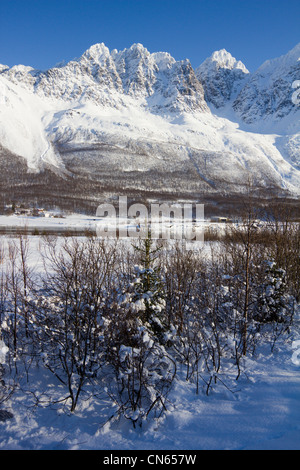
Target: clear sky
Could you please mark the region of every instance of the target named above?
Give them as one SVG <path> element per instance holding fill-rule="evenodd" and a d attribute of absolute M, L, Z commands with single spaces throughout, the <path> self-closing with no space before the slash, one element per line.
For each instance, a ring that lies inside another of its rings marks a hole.
<path fill-rule="evenodd" d="M 286 53 L 300 41 L 300 0 L 0 0 L 0 63 L 10 66 L 20 63 L 44 70 L 53 66 L 59 62 L 81 56 L 83 52 L 95 43 L 104 42 L 108 48 L 121 50 L 129 47 L 134 43 L 142 43 L 150 52 L 167 51 L 177 60 L 188 58 L 195 68 L 216 50 L 226 48 L 237 60 L 242 60 L 249 70 L 253 71 L 266 60 Z"/>

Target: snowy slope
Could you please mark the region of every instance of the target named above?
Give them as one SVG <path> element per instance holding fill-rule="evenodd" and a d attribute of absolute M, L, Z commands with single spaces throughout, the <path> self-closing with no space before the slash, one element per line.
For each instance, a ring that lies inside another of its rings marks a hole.
<path fill-rule="evenodd" d="M 10 82 L 7 78 L 0 76 L 1 107 L 0 110 L 0 140 L 1 144 L 12 152 L 23 157 L 27 160 L 28 166 L 30 170 L 36 170 L 42 167 L 44 161 L 58 167 L 60 166 L 59 155 L 52 147 L 45 130 L 45 119 L 49 110 L 46 103 L 43 103 L 38 97 L 24 89 Z"/>
<path fill-rule="evenodd" d="M 93 173 L 102 173 L 104 163 L 107 174 L 118 176 L 134 169 L 141 172 L 158 171 L 162 176 L 167 169 L 180 174 L 183 187 L 188 187 L 192 172 L 200 190 L 239 191 L 249 178 L 259 187 L 279 188 L 295 194 L 300 194 L 299 107 L 291 101 L 292 91 L 291 82 L 298 74 L 299 45 L 284 57 L 264 64 L 256 73 L 250 74 L 242 62 L 236 60 L 225 50 L 217 51 L 195 71 L 188 60 L 177 61 L 165 52 L 151 53 L 140 44 L 134 44 L 129 49 L 111 51 L 103 44 L 96 44 L 88 49 L 80 58 L 44 72 L 23 66 L 0 67 L 0 144 L 12 152 L 27 159 L 29 169 L 37 171 L 47 165 L 62 169 L 66 166 L 72 172 L 72 163 L 63 152 L 73 152 L 77 167 L 88 176 L 92 160 Z M 261 104 L 261 97 L 268 97 L 269 102 L 275 103 L 272 109 Z M 277 101 L 272 98 L 275 92 Z"/>
<path fill-rule="evenodd" d="M 295 126 L 290 126 L 289 131 L 299 131 L 299 108 L 293 103 L 292 98 L 293 90 L 292 85 L 294 81 L 299 80 L 300 74 L 300 43 L 285 55 L 275 59 L 266 61 L 251 77 L 236 99 L 233 105 L 234 109 L 239 113 L 245 122 L 250 123 L 265 120 L 272 120 L 270 124 L 275 129 L 283 129 L 282 121 L 286 124 L 285 118 L 290 115 L 293 119 Z"/>

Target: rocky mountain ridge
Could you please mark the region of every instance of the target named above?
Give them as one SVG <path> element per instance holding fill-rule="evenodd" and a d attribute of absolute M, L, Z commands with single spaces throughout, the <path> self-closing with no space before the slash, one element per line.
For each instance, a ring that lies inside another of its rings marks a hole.
<path fill-rule="evenodd" d="M 242 192 L 250 177 L 256 187 L 282 191 L 296 196 L 300 194 L 300 107 L 292 101 L 293 85 L 300 77 L 300 43 L 286 55 L 266 62 L 255 73 L 250 73 L 242 62 L 234 58 L 224 49 L 215 52 L 194 70 L 189 60 L 176 61 L 168 52 L 151 53 L 139 43 L 121 51 L 110 50 L 102 43 L 92 46 L 79 58 L 44 71 L 39 71 L 27 66 L 19 65 L 12 67 L 0 66 L 0 146 L 11 154 L 24 158 L 30 171 L 38 172 L 47 168 L 61 175 L 91 179 L 100 186 L 108 181 L 115 192 L 143 190 L 188 195 L 196 199 L 207 193 L 225 194 Z"/>

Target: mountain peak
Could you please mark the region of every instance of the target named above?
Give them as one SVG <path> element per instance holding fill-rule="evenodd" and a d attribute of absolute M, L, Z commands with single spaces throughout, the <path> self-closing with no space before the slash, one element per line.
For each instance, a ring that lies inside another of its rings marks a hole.
<path fill-rule="evenodd" d="M 250 73 L 245 66 L 240 60 L 236 60 L 225 48 L 220 50 L 216 51 L 199 66 L 197 70 L 202 70 L 206 68 L 214 68 L 219 69 L 219 68 L 232 70 L 235 69 L 239 69 L 245 73 Z"/>
<path fill-rule="evenodd" d="M 146 48 L 140 43 L 135 43 L 130 46 L 129 50 L 133 51 L 137 50 L 135 51 L 144 52 L 148 52 L 147 48 Z"/>
<path fill-rule="evenodd" d="M 146 57 L 150 57 L 151 55 L 147 48 L 146 48 L 140 43 L 134 43 L 130 47 L 119 51 L 120 50 L 114 49 L 112 52 L 112 56 L 113 58 L 118 57 L 122 57 L 127 56 L 135 58 Z"/>
<path fill-rule="evenodd" d="M 221 49 L 221 50 L 213 52 L 213 54 L 202 63 L 195 71 L 197 78 L 202 83 L 205 93 L 205 97 L 206 101 L 212 104 L 217 108 L 221 108 L 229 101 L 233 99 L 238 93 L 244 83 L 245 79 L 250 73 L 241 61 L 237 61 L 226 49 Z"/>
<path fill-rule="evenodd" d="M 110 55 L 110 53 L 108 47 L 103 43 L 97 43 L 93 45 L 90 48 L 85 51 L 82 57 L 84 57 L 90 60 L 101 61 L 101 59 L 106 58 Z"/>

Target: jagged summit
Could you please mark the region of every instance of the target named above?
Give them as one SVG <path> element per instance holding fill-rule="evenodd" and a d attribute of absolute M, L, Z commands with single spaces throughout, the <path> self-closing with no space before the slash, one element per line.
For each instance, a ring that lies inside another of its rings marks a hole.
<path fill-rule="evenodd" d="M 205 98 L 207 102 L 213 104 L 217 108 L 223 107 L 226 103 L 234 98 L 241 89 L 249 75 L 249 72 L 245 66 L 241 61 L 237 61 L 231 54 L 224 49 L 220 49 L 222 50 L 216 51 L 197 68 L 195 72 L 198 79 L 203 86 L 205 93 Z"/>
<path fill-rule="evenodd" d="M 226 49 L 223 49 L 216 51 L 200 65 L 196 71 L 203 70 L 208 67 L 213 68 L 219 69 L 220 68 L 232 70 L 235 69 L 240 69 L 245 73 L 249 73 L 246 67 L 240 60 L 236 60 Z"/>
<path fill-rule="evenodd" d="M 170 54 L 161 52 L 151 53 L 141 44 L 137 43 L 121 51 L 114 50 L 110 52 L 104 43 L 98 43 L 87 49 L 79 59 L 75 59 L 45 71 L 36 71 L 30 67 L 16 66 L 9 69 L 4 68 L 0 72 L 12 82 L 21 85 L 33 93 L 46 98 L 53 98 L 65 101 L 91 102 L 99 106 L 110 106 L 122 108 L 126 105 L 126 97 L 132 98 L 152 112 L 178 112 L 209 111 L 204 99 L 204 92 L 202 86 L 195 77 L 195 73 L 189 61 L 176 61 Z"/>
<path fill-rule="evenodd" d="M 100 62 L 100 63 L 109 56 L 110 56 L 110 52 L 107 46 L 103 43 L 98 43 L 91 46 L 91 47 L 86 50 L 82 56 L 83 58 L 87 58 L 89 60 L 94 60 Z"/>

